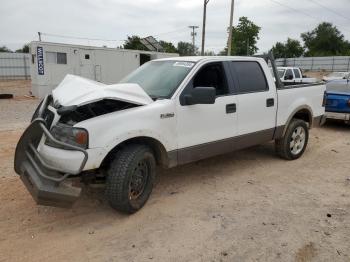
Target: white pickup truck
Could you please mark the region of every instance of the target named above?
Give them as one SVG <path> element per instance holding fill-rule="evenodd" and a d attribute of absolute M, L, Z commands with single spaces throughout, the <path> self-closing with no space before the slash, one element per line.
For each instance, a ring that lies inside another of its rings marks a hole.
<path fill-rule="evenodd" d="M 318 79 L 314 78 L 309 78 L 305 76 L 303 76 L 301 69 L 297 67 L 277 67 L 279 77 L 281 81 L 284 85 L 297 85 L 303 83 L 316 83 Z"/>
<path fill-rule="evenodd" d="M 285 87 L 277 80 L 276 84 L 265 59 L 255 57 L 180 57 L 150 61 L 129 75 L 118 84 L 106 85 L 79 77 L 68 75 L 52 94 L 46 97 L 35 112 L 31 123 L 22 136 L 16 148 L 15 161 L 15 169 L 38 204 L 57 206 L 71 206 L 81 194 L 81 188 L 72 185 L 72 181 L 76 178 L 102 179 L 106 185 L 106 195 L 112 207 L 122 212 L 131 213 L 136 212 L 145 204 L 151 193 L 155 177 L 156 165 L 169 168 L 274 140 L 278 154 L 285 159 L 292 160 L 300 157 L 307 146 L 310 128 L 321 123 L 324 110 L 322 103 L 325 89 L 324 83 Z M 277 76 L 277 70 L 275 66 L 273 71 Z"/>

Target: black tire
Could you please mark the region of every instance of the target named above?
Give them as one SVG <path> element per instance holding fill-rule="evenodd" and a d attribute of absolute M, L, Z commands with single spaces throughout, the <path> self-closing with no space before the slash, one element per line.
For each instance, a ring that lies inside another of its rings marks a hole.
<path fill-rule="evenodd" d="M 293 160 L 297 159 L 302 156 L 307 146 L 309 135 L 309 130 L 307 125 L 305 121 L 298 119 L 292 119 L 283 137 L 275 140 L 276 151 L 279 156 L 287 160 Z M 297 150 L 295 150 L 296 148 L 295 147 L 291 148 L 291 144 L 293 140 L 294 143 L 293 134 L 294 133 L 295 133 L 297 129 L 300 130 L 300 127 L 304 132 L 304 143 L 300 143 L 299 145 L 300 147 L 297 146 Z"/>
<path fill-rule="evenodd" d="M 109 202 L 112 207 L 117 210 L 125 213 L 132 214 L 142 208 L 147 201 L 152 191 L 155 178 L 156 162 L 152 151 L 148 146 L 135 144 L 133 145 L 129 145 L 119 151 L 115 156 L 110 165 L 107 173 L 106 190 L 106 195 Z"/>

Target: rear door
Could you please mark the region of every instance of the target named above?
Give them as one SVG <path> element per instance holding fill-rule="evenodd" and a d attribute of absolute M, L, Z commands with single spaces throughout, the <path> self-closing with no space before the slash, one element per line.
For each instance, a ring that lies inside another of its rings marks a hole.
<path fill-rule="evenodd" d="M 274 134 L 277 108 L 277 95 L 274 85 L 270 88 L 265 74 L 269 73 L 267 66 L 264 70 L 259 62 L 255 61 L 229 61 L 231 74 L 234 82 L 235 87 L 237 87 L 237 95 L 238 135 L 241 137 L 251 137 L 250 144 L 260 143 L 261 142 L 271 140 Z"/>
<path fill-rule="evenodd" d="M 283 78 L 283 83 L 286 83 L 284 84 L 289 85 L 295 82 L 295 79 L 294 74 L 292 69 L 287 69 L 285 73 L 284 80 Z"/>
<path fill-rule="evenodd" d="M 302 76 L 300 70 L 296 68 L 293 69 L 294 75 L 294 82 L 299 83 L 303 82 L 302 81 Z"/>

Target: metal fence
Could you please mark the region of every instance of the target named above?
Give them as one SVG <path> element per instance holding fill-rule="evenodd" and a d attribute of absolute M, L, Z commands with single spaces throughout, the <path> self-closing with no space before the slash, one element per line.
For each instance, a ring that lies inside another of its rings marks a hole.
<path fill-rule="evenodd" d="M 337 71 L 350 71 L 350 56 L 332 56 L 328 57 L 312 57 L 292 58 L 288 58 L 276 59 L 276 66 L 282 66 L 299 67 L 303 70 L 316 71 L 328 71 L 332 72 Z"/>
<path fill-rule="evenodd" d="M 26 79 L 30 79 L 30 54 L 16 53 L 0 53 L 0 80 L 13 80 Z"/>

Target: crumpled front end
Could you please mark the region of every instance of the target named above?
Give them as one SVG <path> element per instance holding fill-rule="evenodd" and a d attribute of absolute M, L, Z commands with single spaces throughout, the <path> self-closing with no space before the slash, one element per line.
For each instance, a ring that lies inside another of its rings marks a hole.
<path fill-rule="evenodd" d="M 19 141 L 16 148 L 14 165 L 15 170 L 36 202 L 41 205 L 45 205 L 63 207 L 70 207 L 79 197 L 81 193 L 81 188 L 72 186 L 66 179 L 81 172 L 87 160 L 88 156 L 86 150 L 57 140 L 52 136 L 49 130 L 55 115 L 48 109 L 48 105 L 52 102 L 51 96 L 47 96 L 39 107 L 35 115 L 35 118 L 30 125 L 25 131 Z M 72 174 L 63 169 L 60 169 L 48 163 L 40 154 L 38 150 L 39 145 L 42 139 L 49 139 L 51 143 L 55 144 L 67 150 L 78 151 L 84 156 L 79 168 L 75 174 Z"/>

